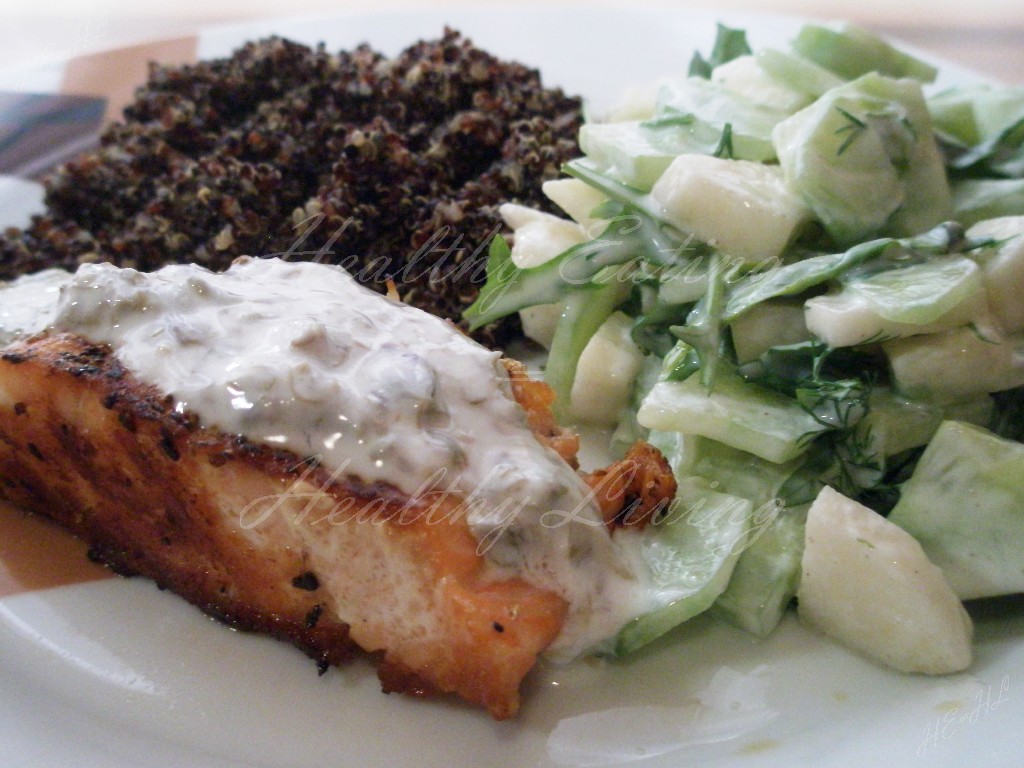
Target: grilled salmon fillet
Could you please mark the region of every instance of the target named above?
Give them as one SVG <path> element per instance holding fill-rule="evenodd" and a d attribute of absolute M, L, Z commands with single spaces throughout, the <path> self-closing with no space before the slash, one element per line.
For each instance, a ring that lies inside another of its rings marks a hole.
<path fill-rule="evenodd" d="M 194 416 L 175 409 L 173 399 L 134 378 L 108 349 L 75 335 L 55 333 L 13 343 L 0 351 L 0 496 L 21 507 L 51 518 L 89 542 L 93 556 L 123 574 L 146 576 L 235 627 L 263 632 L 292 642 L 325 666 L 343 662 L 359 649 L 375 655 L 384 690 L 423 694 L 449 691 L 503 719 L 517 713 L 520 681 L 559 632 L 568 610 L 564 599 L 517 578 L 497 577 L 481 554 L 457 502 L 449 496 L 410 498 L 384 483 L 366 487 L 292 453 L 203 427 Z M 512 365 L 512 387 L 538 437 L 573 463 L 577 443 L 553 424 L 546 389 Z"/>

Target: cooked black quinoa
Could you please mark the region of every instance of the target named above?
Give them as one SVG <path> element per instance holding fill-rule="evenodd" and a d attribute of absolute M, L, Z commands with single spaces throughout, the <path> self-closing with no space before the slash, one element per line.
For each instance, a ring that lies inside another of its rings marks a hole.
<path fill-rule="evenodd" d="M 148 271 L 173 262 L 195 262 L 214 269 L 225 269 L 236 256 L 280 254 L 341 264 L 380 291 L 393 278 L 404 300 L 441 316 L 459 318 L 480 287 L 488 242 L 500 224 L 496 206 L 508 200 L 548 209 L 539 184 L 557 175 L 560 165 L 576 153 L 575 137 L 581 120 L 579 99 L 542 87 L 539 73 L 520 64 L 500 61 L 450 29 L 437 41 L 417 43 L 391 60 L 365 46 L 335 55 L 276 37 L 244 45 L 229 58 L 180 67 L 151 66 L 149 78 L 119 121 L 104 130 L 99 148 L 59 168 L 46 182 L 47 213 L 34 218 L 26 230 L 8 230 L 0 240 L 0 280 L 54 265 L 74 270 L 81 262 L 103 260 Z M 502 343 L 517 331 L 514 319 L 477 334 L 486 343 Z"/>

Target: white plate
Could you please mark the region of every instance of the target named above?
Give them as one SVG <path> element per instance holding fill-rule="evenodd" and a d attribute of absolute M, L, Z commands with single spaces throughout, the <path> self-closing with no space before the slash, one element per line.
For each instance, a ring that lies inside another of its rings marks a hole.
<path fill-rule="evenodd" d="M 1024 613 L 1018 600 L 977 610 L 977 659 L 969 674 L 937 679 L 889 673 L 800 627 L 791 617 L 765 642 L 707 620 L 695 620 L 627 662 L 541 667 L 526 680 L 523 712 L 515 722 L 494 723 L 486 714 L 450 700 L 423 701 L 381 694 L 373 669 L 363 661 L 318 678 L 313 663 L 286 644 L 232 631 L 146 581 L 115 579 L 18 595 L 0 600 L 0 766 L 211 767 L 234 766 L 443 766 L 679 766 L 1018 766 L 1021 751 L 1015 730 L 1024 716 Z M 339 49 L 366 40 L 390 54 L 417 39 L 438 36 L 445 22 L 461 29 L 487 50 L 541 67 L 547 81 L 601 100 L 662 74 L 684 71 L 693 49 L 710 50 L 716 19 L 748 29 L 753 45 L 782 44 L 797 24 L 785 18 L 590 8 L 574 10 L 481 12 L 461 10 L 341 18 L 293 19 L 202 31 L 199 56 L 224 55 L 243 40 L 274 33 Z M 946 68 L 951 80 L 965 77 Z"/>

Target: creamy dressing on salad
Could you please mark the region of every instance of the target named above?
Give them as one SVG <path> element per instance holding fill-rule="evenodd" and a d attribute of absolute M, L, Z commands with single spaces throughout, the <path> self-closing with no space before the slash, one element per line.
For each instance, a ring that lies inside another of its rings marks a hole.
<path fill-rule="evenodd" d="M 429 492 L 452 492 L 469 500 L 468 521 L 482 552 L 498 569 L 560 594 L 570 605 L 570 615 L 551 651 L 557 656 L 571 657 L 614 635 L 623 624 L 650 607 L 643 565 L 627 531 L 618 542 L 609 537 L 586 484 L 555 452 L 538 443 L 513 395 L 498 353 L 479 346 L 446 321 L 371 292 L 339 267 L 268 259 L 242 259 L 221 275 L 194 265 L 173 265 L 149 274 L 105 264 L 86 264 L 66 280 L 22 278 L 3 291 L 3 306 L 21 305 L 4 324 L 23 327 L 11 337 L 51 327 L 109 345 L 135 376 L 173 396 L 177 409 L 197 414 L 205 425 L 319 460 L 326 468 L 368 483 L 386 483 L 413 497 Z M 55 288 L 63 283 L 58 304 L 51 312 Z"/>

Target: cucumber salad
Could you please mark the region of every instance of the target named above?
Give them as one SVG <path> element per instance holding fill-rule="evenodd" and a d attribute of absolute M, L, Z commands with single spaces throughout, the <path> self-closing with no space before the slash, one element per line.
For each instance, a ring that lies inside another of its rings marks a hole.
<path fill-rule="evenodd" d="M 744 32 L 721 26 L 709 56 L 694 54 L 687 76 L 666 79 L 583 126 L 579 138 L 581 153 L 543 192 L 566 214 L 560 217 L 507 203 L 501 212 L 513 235 L 492 241 L 485 284 L 466 316 L 476 328 L 518 311 L 526 335 L 549 350 L 544 374 L 563 418 L 610 427 L 612 452 L 620 457 L 639 439 L 662 450 L 679 484 L 675 503 L 643 531 L 643 555 L 664 598 L 609 641 L 607 652 L 625 655 L 705 610 L 761 637 L 769 634 L 795 599 L 800 620 L 866 655 L 901 671 L 942 674 L 970 665 L 972 622 L 960 601 L 1024 592 L 1024 89 L 981 85 L 936 89 L 936 68 L 857 27 L 806 25 L 785 49 L 750 50 Z"/>

